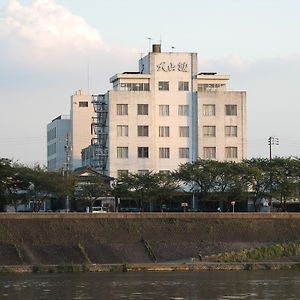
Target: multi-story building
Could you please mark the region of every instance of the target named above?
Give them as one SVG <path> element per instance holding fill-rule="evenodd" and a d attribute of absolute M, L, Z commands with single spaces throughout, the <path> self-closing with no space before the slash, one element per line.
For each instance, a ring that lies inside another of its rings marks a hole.
<path fill-rule="evenodd" d="M 61 115 L 54 119 L 53 119 L 51 123 L 47 124 L 47 169 L 50 171 L 58 171 L 62 169 L 66 166 L 67 160 L 67 153 L 65 148 L 70 131 L 71 127 L 70 117 Z"/>
<path fill-rule="evenodd" d="M 91 139 L 96 136 L 92 133 L 91 128 L 92 119 L 96 116 L 92 102 L 92 96 L 88 95 L 83 90 L 77 90 L 74 95 L 71 96 L 71 110 L 70 114 L 71 122 L 72 159 L 72 170 L 82 166 L 81 161 L 81 150 L 91 144 Z"/>
<path fill-rule="evenodd" d="M 91 131 L 92 120 L 96 114 L 95 114 L 92 102 L 92 97 L 81 90 L 77 90 L 71 97 L 71 102 L 70 117 L 60 116 L 47 125 L 47 163 L 49 171 L 56 171 L 62 169 L 75 169 L 81 166 L 81 150 L 91 144 L 91 140 L 96 136 Z"/>
<path fill-rule="evenodd" d="M 142 173 L 150 171 L 159 172 L 177 169 L 180 164 L 193 161 L 199 158 L 210 159 L 239 161 L 246 158 L 247 152 L 246 91 L 228 91 L 229 76 L 212 73 L 197 73 L 197 53 L 161 52 L 160 45 L 153 45 L 153 51 L 139 60 L 139 72 L 126 72 L 114 75 L 110 80 L 114 88 L 103 95 L 98 95 L 94 100 L 97 113 L 97 121 L 94 125 L 97 135 L 94 145 L 83 150 L 83 165 L 93 165 L 109 176 L 116 177 L 123 173 L 132 172 Z"/>

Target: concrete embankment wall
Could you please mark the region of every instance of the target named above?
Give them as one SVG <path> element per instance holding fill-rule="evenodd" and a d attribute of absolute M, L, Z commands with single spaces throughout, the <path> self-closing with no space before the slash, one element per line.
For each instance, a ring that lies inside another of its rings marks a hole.
<path fill-rule="evenodd" d="M 279 213 L 275 214 L 249 213 L 176 213 L 169 214 L 163 213 L 134 213 L 88 214 L 82 213 L 56 214 L 52 213 L 22 214 L 15 214 L 0 214 L 0 265 L 17 265 L 86 264 L 141 263 L 164 262 L 183 260 L 198 256 L 200 250 L 202 255 L 206 255 L 281 242 L 300 240 L 300 214 Z"/>

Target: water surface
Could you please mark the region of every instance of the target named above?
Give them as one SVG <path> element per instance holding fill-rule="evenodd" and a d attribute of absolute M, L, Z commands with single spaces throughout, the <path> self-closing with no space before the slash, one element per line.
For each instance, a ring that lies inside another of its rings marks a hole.
<path fill-rule="evenodd" d="M 115 299 L 171 299 L 175 300 L 196 299 L 290 299 L 300 299 L 300 272 L 286 271 L 257 271 L 253 272 L 241 271 L 205 271 L 200 272 L 132 273 L 97 273 L 75 274 L 0 274 L 0 299 L 15 300 L 52 299 L 102 299 L 106 300 Z"/>

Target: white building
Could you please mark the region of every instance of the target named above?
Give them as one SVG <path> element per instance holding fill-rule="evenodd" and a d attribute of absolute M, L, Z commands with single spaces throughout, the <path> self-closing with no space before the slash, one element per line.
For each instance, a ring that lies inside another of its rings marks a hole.
<path fill-rule="evenodd" d="M 160 45 L 153 45 L 153 51 L 139 61 L 139 71 L 116 74 L 110 79 L 113 89 L 97 97 L 97 116 L 98 120 L 95 125 L 98 138 L 97 143 L 93 146 L 83 150 L 83 165 L 91 165 L 98 168 L 107 175 L 116 177 L 123 173 L 132 172 L 141 173 L 151 171 L 157 172 L 177 169 L 180 164 L 193 161 L 198 158 L 239 161 L 247 157 L 246 146 L 247 142 L 246 93 L 241 91 L 228 91 L 229 76 L 212 73 L 197 73 L 197 53 L 161 52 Z"/>
<path fill-rule="evenodd" d="M 47 125 L 47 165 L 49 171 L 57 171 L 63 169 L 75 169 L 81 166 L 81 150 L 91 144 L 91 140 L 96 136 L 91 131 L 91 125 L 96 114 L 95 114 L 92 102 L 92 97 L 84 92 L 83 90 L 78 90 L 71 97 L 71 102 L 70 117 L 60 116 Z M 67 152 L 70 156 L 69 163 L 67 159 Z M 69 141 L 67 141 L 67 135 L 69 132 Z"/>
<path fill-rule="evenodd" d="M 69 116 L 60 115 L 57 118 L 53 119 L 51 123 L 47 124 L 47 169 L 50 171 L 58 171 L 62 169 L 66 166 L 67 159 L 65 146 L 66 146 L 67 137 L 70 132 L 71 128 L 71 124 Z"/>
<path fill-rule="evenodd" d="M 77 90 L 74 95 L 71 96 L 71 110 L 70 114 L 71 122 L 71 130 L 72 152 L 72 170 L 82 166 L 81 161 L 81 153 L 82 149 L 90 145 L 92 140 L 95 136 L 91 130 L 91 125 L 93 121 L 93 117 L 96 116 L 92 102 L 92 96 L 88 95 L 82 90 Z"/>

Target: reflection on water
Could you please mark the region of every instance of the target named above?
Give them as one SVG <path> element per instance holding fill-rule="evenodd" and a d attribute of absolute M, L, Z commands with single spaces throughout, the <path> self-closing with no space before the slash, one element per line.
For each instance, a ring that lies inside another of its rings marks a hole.
<path fill-rule="evenodd" d="M 171 299 L 175 300 L 196 299 L 218 299 L 222 300 L 239 299 L 300 299 L 300 272 L 284 271 L 264 271 L 260 272 L 234 271 L 218 271 L 210 272 L 193 272 L 185 273 L 181 272 L 153 273 L 129 273 L 65 274 L 26 274 L 22 275 L 12 274 L 0 274 L 0 299 L 14 300 L 41 299 L 49 300 L 56 299 L 102 299 L 106 300 L 115 299 Z"/>

